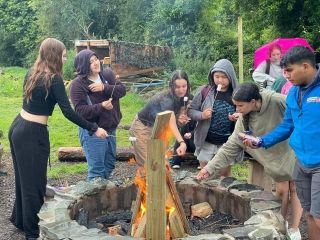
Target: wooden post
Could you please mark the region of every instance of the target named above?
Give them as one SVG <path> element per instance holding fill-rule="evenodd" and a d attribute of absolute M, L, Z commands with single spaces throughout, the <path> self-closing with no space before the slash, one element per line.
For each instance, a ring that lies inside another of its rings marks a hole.
<path fill-rule="evenodd" d="M 243 83 L 244 79 L 243 68 L 243 33 L 242 22 L 242 18 L 240 15 L 238 18 L 238 46 L 239 64 L 239 82 L 242 83 Z"/>
<path fill-rule="evenodd" d="M 252 184 L 257 185 L 264 188 L 264 191 L 272 192 L 272 178 L 264 173 L 264 168 L 260 163 L 255 160 L 250 160 L 249 163 L 249 172 L 248 183 Z"/>
<path fill-rule="evenodd" d="M 156 139 L 150 139 L 147 144 L 147 160 L 146 164 L 147 182 L 147 205 L 146 214 L 147 218 L 146 231 L 146 239 L 150 240 L 157 239 L 166 239 L 166 214 L 165 210 L 166 200 L 167 195 L 166 192 L 166 171 L 164 159 L 165 159 L 165 150 L 164 145 L 162 140 Z"/>
<path fill-rule="evenodd" d="M 146 189 L 147 193 L 146 213 L 143 217 L 138 226 L 138 228 L 134 225 L 131 230 L 131 236 L 138 237 L 142 237 L 146 236 L 147 240 L 160 239 L 158 240 L 166 239 L 167 225 L 169 225 L 172 236 L 170 237 L 180 238 L 191 232 L 178 194 L 170 173 L 170 168 L 166 166 L 165 157 L 165 145 L 164 140 L 159 139 L 167 137 L 165 133 L 168 131 L 168 125 L 171 117 L 172 111 L 166 111 L 158 114 L 156 119 L 151 138 L 147 144 L 147 160 L 145 164 L 145 168 L 147 185 Z M 136 205 L 133 214 L 131 224 L 136 218 L 141 200 L 137 195 Z M 166 212 L 166 207 L 173 207 L 175 212 L 171 214 Z M 139 190 L 138 194 L 142 194 Z"/>
<path fill-rule="evenodd" d="M 167 130 L 168 129 L 166 129 L 169 123 L 171 116 L 174 113 L 171 111 L 164 111 L 162 112 L 157 114 L 157 115 L 153 129 L 151 139 L 159 139 L 159 138 L 163 132 Z"/>

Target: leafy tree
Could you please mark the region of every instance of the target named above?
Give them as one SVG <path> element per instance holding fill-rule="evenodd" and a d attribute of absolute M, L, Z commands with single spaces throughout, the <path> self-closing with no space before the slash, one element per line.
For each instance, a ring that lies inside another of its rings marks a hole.
<path fill-rule="evenodd" d="M 0 34 L 1 49 L 2 51 L 0 59 L 4 59 L 3 60 L 2 64 L 9 65 L 25 65 L 25 57 L 32 52 L 35 47 L 38 43 L 37 39 L 39 33 L 37 25 L 35 23 L 35 13 L 29 5 L 29 0 L 0 0 L 0 16 L 1 36 Z M 8 45 L 8 49 L 4 48 Z"/>

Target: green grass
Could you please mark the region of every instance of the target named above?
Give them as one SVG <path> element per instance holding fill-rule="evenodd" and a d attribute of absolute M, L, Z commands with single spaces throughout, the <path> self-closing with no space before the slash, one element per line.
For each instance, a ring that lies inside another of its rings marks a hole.
<path fill-rule="evenodd" d="M 78 127 L 66 119 L 61 112 L 60 108 L 57 105 L 52 115 L 49 119 L 48 125 L 49 127 L 50 143 L 51 149 L 50 156 L 51 168 L 48 168 L 48 177 L 51 178 L 62 179 L 71 174 L 87 174 L 87 163 L 62 163 L 58 161 L 57 154 L 58 147 L 75 146 L 80 146 L 78 135 Z M 4 68 L 2 73 L 0 76 L 0 128 L 3 132 L 3 137 L 0 141 L 3 146 L 6 153 L 10 151 L 7 137 L 8 131 L 12 122 L 16 115 L 20 112 L 22 104 L 22 90 L 23 80 L 27 70 L 22 68 L 14 67 Z M 144 105 L 144 100 L 138 95 L 131 92 L 121 99 L 121 109 L 123 117 L 119 125 L 129 125 L 132 121 L 137 113 Z M 233 165 L 232 172 L 233 176 L 240 180 L 246 180 L 248 173 L 246 163 Z M 117 143 L 118 147 L 125 147 L 130 145 L 128 139 L 129 135 L 127 130 L 118 129 L 117 134 Z"/>
<path fill-rule="evenodd" d="M 248 161 L 244 161 L 244 162 L 233 164 L 231 170 L 232 168 L 232 176 L 236 178 L 241 181 L 247 181 L 248 179 Z"/>
<path fill-rule="evenodd" d="M 87 163 L 59 163 L 57 156 L 57 151 L 59 147 L 74 146 L 80 146 L 78 135 L 78 127 L 66 119 L 57 105 L 52 115 L 49 119 L 48 126 L 49 126 L 50 144 L 51 149 L 50 156 L 51 168 L 48 168 L 48 178 L 62 178 L 70 174 L 81 173 L 86 174 L 87 170 Z M 22 104 L 22 90 L 23 80 L 27 70 L 22 68 L 14 67 L 7 68 L 4 68 L 2 73 L 0 76 L 0 128 L 3 132 L 3 137 L 0 141 L 4 147 L 5 153 L 10 151 L 8 139 L 7 137 L 10 126 L 16 115 L 20 112 Z M 121 109 L 123 117 L 120 123 L 122 125 L 129 125 L 138 111 L 143 107 L 144 101 L 137 94 L 129 93 L 121 99 Z M 130 142 L 128 140 L 129 135 L 127 130 L 118 129 L 117 134 L 117 145 L 121 147 L 129 146 Z"/>

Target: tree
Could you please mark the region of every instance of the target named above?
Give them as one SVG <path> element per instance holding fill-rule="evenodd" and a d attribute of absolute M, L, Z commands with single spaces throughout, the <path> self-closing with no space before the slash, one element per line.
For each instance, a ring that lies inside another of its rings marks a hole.
<path fill-rule="evenodd" d="M 34 12 L 30 6 L 28 0 L 0 0 L 0 16 L 1 14 L 0 23 L 1 28 L 0 43 L 1 55 L 0 59 L 2 60 L 1 63 L 5 65 L 26 65 L 25 59 L 33 50 L 38 43 L 38 35 L 39 33 L 38 28 L 35 22 L 36 17 Z"/>

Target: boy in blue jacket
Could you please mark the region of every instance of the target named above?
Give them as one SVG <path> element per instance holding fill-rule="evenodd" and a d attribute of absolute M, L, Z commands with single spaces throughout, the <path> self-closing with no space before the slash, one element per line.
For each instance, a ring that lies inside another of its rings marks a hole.
<path fill-rule="evenodd" d="M 314 240 L 319 239 L 320 233 L 320 129 L 319 125 L 320 113 L 320 71 L 315 61 L 315 57 L 312 51 L 302 46 L 296 46 L 288 51 L 282 60 L 281 64 L 286 78 L 294 85 L 290 90 L 286 100 L 287 107 L 283 121 L 272 131 L 268 134 L 258 139 L 260 141 L 253 141 L 248 138 L 244 140 L 245 144 L 253 148 L 263 146 L 261 147 L 268 148 L 290 137 L 289 143 L 295 152 L 297 160 L 294 171 L 293 176 L 296 186 L 299 199 L 303 208 L 307 213 L 308 231 L 309 239 Z"/>

